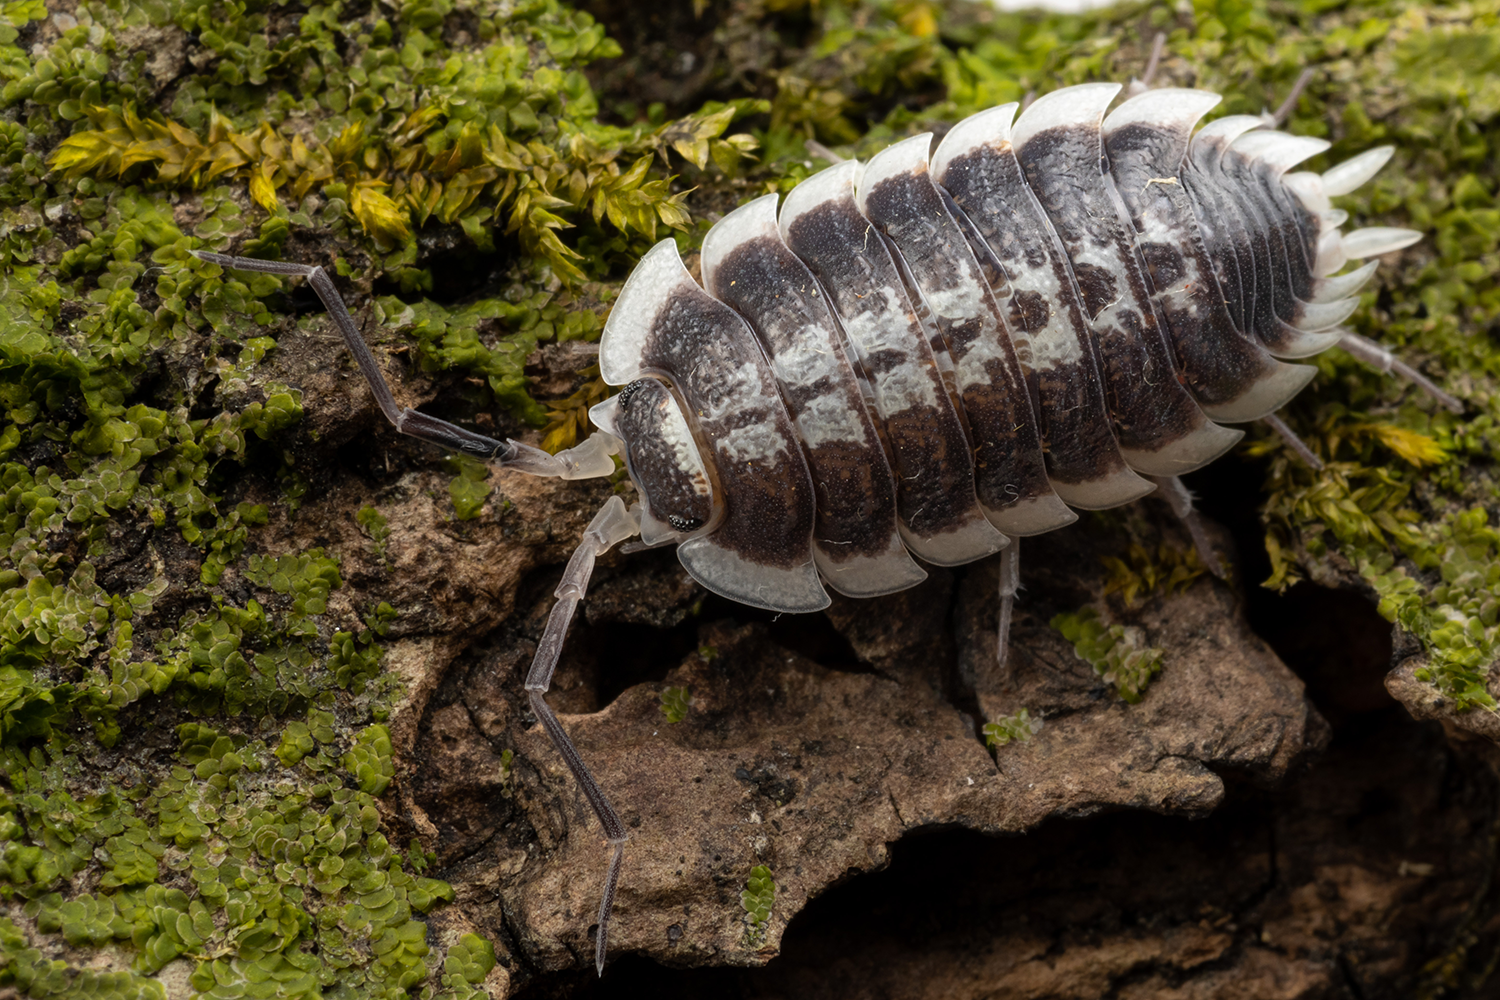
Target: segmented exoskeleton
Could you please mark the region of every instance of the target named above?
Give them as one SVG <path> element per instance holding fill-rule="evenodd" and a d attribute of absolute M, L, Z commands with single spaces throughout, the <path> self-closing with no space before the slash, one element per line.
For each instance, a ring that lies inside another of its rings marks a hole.
<path fill-rule="evenodd" d="M 1019 539 L 1073 522 L 1076 509 L 1113 508 L 1161 487 L 1181 517 L 1192 507 L 1177 477 L 1221 456 L 1244 432 L 1221 426 L 1270 416 L 1310 381 L 1314 368 L 1284 362 L 1340 344 L 1389 371 L 1396 362 L 1381 349 L 1339 329 L 1375 263 L 1335 276 L 1346 262 L 1410 245 L 1420 234 L 1387 228 L 1340 233 L 1344 216 L 1328 203 L 1374 176 L 1392 151 L 1377 148 L 1321 174 L 1287 172 L 1329 144 L 1268 130 L 1262 117 L 1229 116 L 1192 131 L 1220 97 L 1198 90 L 1159 89 L 1131 97 L 1106 116 L 1121 87 L 1094 83 L 1045 94 L 1017 117 L 1012 103 L 959 122 L 930 155 L 930 134 L 899 141 L 864 165 L 847 160 L 809 178 L 784 199 L 769 194 L 734 210 L 707 233 L 700 286 L 669 239 L 642 259 L 616 301 L 599 346 L 603 378 L 625 389 L 590 412 L 601 433 L 556 457 L 514 441 L 500 442 L 398 406 L 330 280 L 320 268 L 199 252 L 209 263 L 308 277 L 332 313 L 387 416 L 402 432 L 534 475 L 586 478 L 611 474 L 620 451 L 642 502 L 629 508 L 616 496 L 594 517 L 566 570 L 526 685 L 532 707 L 587 796 L 613 849 L 599 916 L 596 961 L 602 970 L 626 830 L 544 699 L 572 616 L 599 554 L 638 532 L 646 545 L 675 544 L 684 568 L 707 589 L 748 605 L 785 612 L 815 612 L 829 605 L 828 589 L 861 598 L 908 589 L 926 577 L 919 561 L 949 567 L 1002 551 L 1000 656 L 1004 658 Z"/>

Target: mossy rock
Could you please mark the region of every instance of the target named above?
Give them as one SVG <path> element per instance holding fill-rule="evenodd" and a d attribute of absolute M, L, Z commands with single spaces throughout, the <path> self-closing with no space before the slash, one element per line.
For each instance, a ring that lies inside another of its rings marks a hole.
<path fill-rule="evenodd" d="M 1313 473 L 1261 430 L 1243 447 L 1264 469 L 1264 526 L 1275 588 L 1306 578 L 1361 588 L 1420 648 L 1403 673 L 1402 697 L 1461 726 L 1494 708 L 1500 547 L 1494 474 L 1500 212 L 1495 203 L 1500 81 L 1500 3 L 1202 3 L 1071 16 L 1012 15 L 955 2 L 677 3 L 652 13 L 697 46 L 692 61 L 672 45 L 626 51 L 590 16 L 553 1 L 417 0 L 394 7 L 340 2 L 306 8 L 215 0 L 13 1 L 0 17 L 0 699 L 0 984 L 32 996 L 499 996 L 541 971 L 583 965 L 590 916 L 574 912 L 562 939 L 481 921 L 456 896 L 482 885 L 423 796 L 423 720 L 458 703 L 446 665 L 535 640 L 550 586 L 527 575 L 565 560 L 590 512 L 623 483 L 524 483 L 403 441 L 384 425 L 324 314 L 294 282 L 203 265 L 192 248 L 321 262 L 336 278 L 402 399 L 490 433 L 565 446 L 586 431 L 581 413 L 605 393 L 586 352 L 634 259 L 667 234 L 691 254 L 713 215 L 762 192 L 787 189 L 814 169 L 807 138 L 855 155 L 1028 93 L 1137 73 L 1158 29 L 1169 36 L 1160 79 L 1224 92 L 1223 114 L 1274 107 L 1305 66 L 1317 70 L 1288 127 L 1334 143 L 1315 168 L 1387 141 L 1399 151 L 1374 183 L 1340 202 L 1357 224 L 1414 226 L 1429 236 L 1386 262 L 1352 322 L 1466 401 L 1461 418 L 1334 350 L 1286 417 L 1328 464 Z M 583 820 L 572 790 L 549 783 L 554 763 L 497 745 L 488 792 L 518 858 Z M 758 937 L 735 961 L 765 961 L 796 907 L 765 890 L 752 910 L 726 889 L 725 922 L 753 912 Z M 702 604 L 690 585 L 652 563 L 654 593 L 634 620 L 675 625 Z M 1150 555 L 1110 569 L 1133 597 L 1155 573 Z M 586 670 L 558 693 L 565 709 L 595 711 Z M 682 695 L 676 732 L 714 715 Z M 770 874 L 723 874 L 749 896 Z M 473 708 L 486 734 L 520 731 Z M 560 817 L 549 833 L 521 799 Z"/>

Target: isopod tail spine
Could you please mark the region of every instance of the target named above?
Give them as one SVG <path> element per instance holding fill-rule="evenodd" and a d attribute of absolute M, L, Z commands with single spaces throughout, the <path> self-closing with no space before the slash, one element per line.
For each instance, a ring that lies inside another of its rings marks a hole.
<path fill-rule="evenodd" d="M 1349 194 L 1374 177 L 1390 159 L 1396 148 L 1388 145 L 1368 150 L 1325 171 L 1321 176 L 1323 193 L 1329 198 Z"/>
<path fill-rule="evenodd" d="M 1152 480 L 1157 484 L 1161 495 L 1169 504 L 1174 514 L 1187 529 L 1202 563 L 1216 578 L 1227 579 L 1227 571 L 1214 550 L 1201 515 L 1193 503 L 1193 496 L 1179 477 L 1160 477 L 1152 476 Z"/>

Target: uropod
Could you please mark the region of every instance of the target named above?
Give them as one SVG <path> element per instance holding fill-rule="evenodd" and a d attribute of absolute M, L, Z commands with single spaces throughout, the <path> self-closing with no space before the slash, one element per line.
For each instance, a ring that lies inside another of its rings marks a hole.
<path fill-rule="evenodd" d="M 765 195 L 724 216 L 704 237 L 700 285 L 668 238 L 647 253 L 621 290 L 599 344 L 601 375 L 622 391 L 589 411 L 599 433 L 555 456 L 516 441 L 499 441 L 398 405 L 331 280 L 321 267 L 195 252 L 210 264 L 307 278 L 332 315 L 386 416 L 400 432 L 521 472 L 576 480 L 611 475 L 621 454 L 640 503 L 612 497 L 591 521 L 566 568 L 525 685 L 531 707 L 586 796 L 612 848 L 599 911 L 596 962 L 601 973 L 627 830 L 545 700 L 571 620 L 600 554 L 638 534 L 644 546 L 675 544 L 685 570 L 710 591 L 758 608 L 803 614 L 828 607 L 830 590 L 855 598 L 904 591 L 926 578 L 922 563 L 950 567 L 1001 553 L 999 656 L 1003 665 L 1019 571 L 1018 540 L 1068 525 L 1080 511 L 1115 507 L 1160 489 L 1189 526 L 1210 567 L 1216 566 L 1179 477 L 1222 456 L 1244 433 L 1227 425 L 1269 418 L 1312 379 L 1314 367 L 1292 363 L 1338 344 L 1386 371 L 1398 368 L 1452 408 L 1460 405 L 1377 346 L 1341 329 L 1376 263 L 1341 273 L 1345 264 L 1413 244 L 1421 234 L 1387 227 L 1341 232 L 1345 216 L 1329 203 L 1375 176 L 1393 150 L 1373 149 L 1320 174 L 1293 170 L 1329 143 L 1272 130 L 1266 117 L 1230 116 L 1196 127 L 1221 98 L 1204 90 L 1147 89 L 1110 110 L 1122 88 L 1099 82 L 1057 90 L 1020 109 L 1009 103 L 958 122 L 933 149 L 930 133 L 899 141 L 864 164 L 846 160 L 810 177 L 784 198 Z"/>

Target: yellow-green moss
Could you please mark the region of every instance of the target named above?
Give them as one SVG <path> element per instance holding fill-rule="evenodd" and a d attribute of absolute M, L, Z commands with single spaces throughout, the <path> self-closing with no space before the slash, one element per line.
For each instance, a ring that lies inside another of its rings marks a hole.
<path fill-rule="evenodd" d="M 1043 720 L 1031 718 L 1028 708 L 1021 708 L 1017 712 L 985 724 L 981 731 L 987 745 L 993 747 L 1005 746 L 1013 742 L 1028 742 L 1043 726 Z"/>
<path fill-rule="evenodd" d="M 1156 594 L 1168 595 L 1186 589 L 1193 581 L 1206 572 L 1196 548 L 1180 549 L 1164 542 L 1159 544 L 1154 552 L 1137 542 L 1131 542 L 1123 556 L 1109 556 L 1100 558 L 1108 574 L 1103 594 L 1119 593 L 1126 607 L 1133 606 L 1137 601 Z"/>
<path fill-rule="evenodd" d="M 668 687 L 661 692 L 659 709 L 666 721 L 670 724 L 675 724 L 684 720 L 689 712 L 690 705 L 689 690 L 685 687 Z"/>
<path fill-rule="evenodd" d="M 745 912 L 748 923 L 754 928 L 762 928 L 769 919 L 775 902 L 776 885 L 769 867 L 762 865 L 752 868 L 745 888 L 741 893 L 741 905 Z"/>
<path fill-rule="evenodd" d="M 1151 680 L 1161 670 L 1164 652 L 1161 648 L 1148 646 L 1144 630 L 1138 627 L 1106 622 L 1095 607 L 1087 605 L 1077 611 L 1056 614 L 1049 623 L 1073 644 L 1077 656 L 1091 665 L 1101 678 L 1114 687 L 1123 701 L 1133 704 L 1139 702 Z"/>

